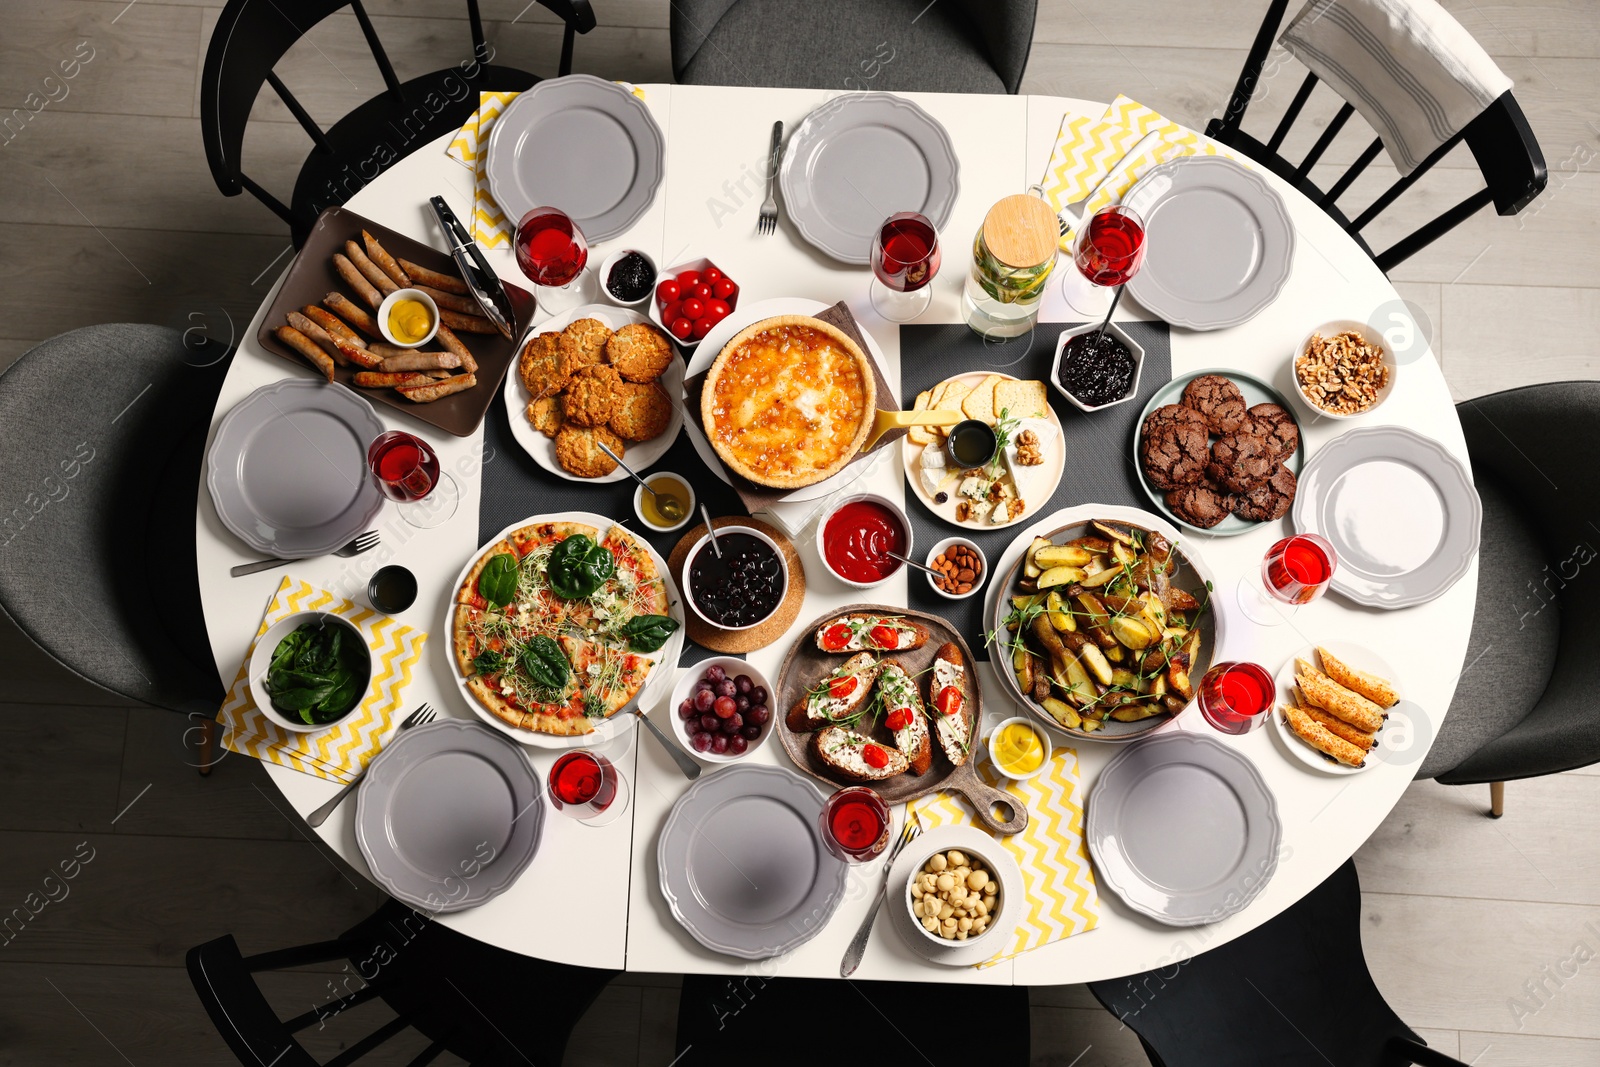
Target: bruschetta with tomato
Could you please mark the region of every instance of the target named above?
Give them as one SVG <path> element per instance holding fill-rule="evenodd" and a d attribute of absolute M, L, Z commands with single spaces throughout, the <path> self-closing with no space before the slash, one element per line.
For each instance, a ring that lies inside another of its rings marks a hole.
<path fill-rule="evenodd" d="M 921 624 L 901 616 L 853 613 L 832 619 L 820 626 L 815 635 L 817 646 L 821 651 L 829 653 L 847 653 L 860 651 L 889 652 L 906 651 L 922 647 L 929 639 L 928 629 Z"/>
<path fill-rule="evenodd" d="M 818 759 L 841 777 L 857 782 L 879 781 L 888 779 L 905 772 L 909 763 L 903 753 L 843 726 L 828 726 L 814 734 L 813 745 Z"/>
<path fill-rule="evenodd" d="M 927 703 L 937 739 L 943 752 L 952 765 L 961 766 L 969 759 L 972 749 L 975 714 L 963 656 L 958 646 L 950 641 L 937 651 L 929 673 Z"/>
<path fill-rule="evenodd" d="M 930 768 L 932 760 L 932 747 L 927 720 L 915 683 L 899 664 L 891 662 L 882 665 L 877 683 L 885 716 L 885 723 L 893 733 L 896 746 L 908 761 L 910 774 L 922 775 Z"/>
<path fill-rule="evenodd" d="M 803 733 L 817 730 L 835 723 L 854 718 L 866 705 L 879 671 L 878 660 L 869 652 L 862 652 L 852 657 L 810 689 L 789 711 L 785 722 L 790 730 Z"/>

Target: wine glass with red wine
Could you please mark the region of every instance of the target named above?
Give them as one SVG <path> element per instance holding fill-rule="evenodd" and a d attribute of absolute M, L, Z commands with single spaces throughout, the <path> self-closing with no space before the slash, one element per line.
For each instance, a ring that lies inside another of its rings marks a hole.
<path fill-rule="evenodd" d="M 583 279 L 589 251 L 586 239 L 577 225 L 567 214 L 554 207 L 537 207 L 524 214 L 517 227 L 513 248 L 519 267 L 536 286 L 536 300 L 548 311 L 566 310 L 583 302 Z"/>
<path fill-rule="evenodd" d="M 1062 294 L 1073 310 L 1090 318 L 1109 315 L 1122 286 L 1138 272 L 1144 256 L 1145 234 L 1143 219 L 1129 207 L 1119 204 L 1102 209 L 1080 226 L 1075 240 L 1073 258 L 1078 272 L 1066 272 Z"/>
<path fill-rule="evenodd" d="M 442 470 L 438 456 L 424 440 L 404 431 L 390 430 L 380 435 L 369 444 L 367 455 L 369 469 L 381 492 L 397 504 L 397 511 L 406 522 L 419 528 L 435 528 L 451 518 L 459 503 L 459 491 L 452 477 Z"/>
<path fill-rule="evenodd" d="M 1281 539 L 1274 543 L 1263 558 L 1258 586 L 1247 576 L 1240 578 L 1239 603 L 1246 616 L 1259 625 L 1273 626 L 1288 620 L 1300 607 L 1320 597 L 1329 587 L 1338 565 L 1337 554 L 1332 544 L 1318 534 L 1304 533 Z"/>
<path fill-rule="evenodd" d="M 875 790 L 865 786 L 856 786 L 839 790 L 828 799 L 820 816 L 820 832 L 824 844 L 833 855 L 848 863 L 865 863 L 882 854 L 889 842 L 892 819 L 888 806 Z"/>
<path fill-rule="evenodd" d="M 556 760 L 551 769 L 547 782 L 549 801 L 556 810 L 588 826 L 602 826 L 613 822 L 626 810 L 629 796 L 626 780 L 611 760 L 597 752 L 581 749 L 565 753 Z"/>
<path fill-rule="evenodd" d="M 931 283 L 941 265 L 937 231 L 926 217 L 916 212 L 901 212 L 889 217 L 874 236 L 871 257 L 874 280 L 869 291 L 872 306 L 886 319 L 897 322 L 907 322 L 917 317 L 928 308 L 932 297 Z"/>
<path fill-rule="evenodd" d="M 1275 681 L 1260 665 L 1247 662 L 1228 662 L 1215 665 L 1206 672 L 1199 688 L 1199 703 L 1202 714 L 1209 724 L 1221 732 L 1234 735 L 1246 733 L 1264 724 L 1275 702 Z"/>

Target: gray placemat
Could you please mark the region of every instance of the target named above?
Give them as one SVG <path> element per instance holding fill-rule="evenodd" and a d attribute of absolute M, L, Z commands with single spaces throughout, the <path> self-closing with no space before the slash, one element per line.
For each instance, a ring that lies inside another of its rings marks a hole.
<path fill-rule="evenodd" d="M 1169 330 L 1165 322 L 1118 322 L 1145 350 L 1139 390 L 1135 399 L 1089 415 L 1075 408 L 1051 388 L 1048 398 L 1062 424 L 1067 461 L 1062 481 L 1048 502 L 1031 503 L 1034 516 L 1089 502 L 1148 508 L 1148 501 L 1139 484 L 1132 443 L 1135 423 L 1149 397 L 1172 378 Z M 920 392 L 957 373 L 985 370 L 1048 382 L 1056 342 L 1061 331 L 1080 323 L 1040 323 L 1030 336 L 1002 343 L 987 341 L 964 325 L 913 325 L 900 327 L 901 396 L 904 407 L 910 408 Z M 960 631 L 977 657 L 986 658 L 984 607 L 988 590 L 958 602 L 937 596 L 919 573 L 909 581 L 909 607 L 941 615 Z M 927 547 L 957 532 L 978 544 L 993 565 L 1026 523 L 990 532 L 953 526 L 935 517 L 915 493 L 906 492 L 906 507 L 920 558 Z"/>
<path fill-rule="evenodd" d="M 635 515 L 631 499 L 638 484 L 630 479 L 607 483 L 581 483 L 562 478 L 540 467 L 517 443 L 512 434 L 504 403 L 493 403 L 484 422 L 485 446 L 478 537 L 480 547 L 507 527 L 530 516 L 562 511 L 583 510 L 607 516 L 645 539 L 666 559 L 684 531 L 661 533 L 650 531 Z M 735 491 L 711 473 L 681 430 L 677 441 L 650 469 L 681 474 L 693 487 L 697 497 L 717 517 L 748 514 Z M 679 664 L 685 666 L 720 653 L 709 651 L 686 637 Z"/>

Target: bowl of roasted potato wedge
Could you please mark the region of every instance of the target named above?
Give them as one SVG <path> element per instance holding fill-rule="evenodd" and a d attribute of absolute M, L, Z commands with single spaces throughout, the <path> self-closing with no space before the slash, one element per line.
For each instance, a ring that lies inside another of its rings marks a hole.
<path fill-rule="evenodd" d="M 1199 557 L 1181 547 L 1176 530 L 1154 515 L 1125 508 L 1103 509 L 1141 518 L 1089 518 L 1034 537 L 997 589 L 989 638 L 998 674 L 1014 697 L 1045 723 L 1076 736 L 1112 743 L 1132 741 L 1168 723 L 1190 705 L 1219 640 L 1220 620 L 1211 599 L 1213 582 Z"/>

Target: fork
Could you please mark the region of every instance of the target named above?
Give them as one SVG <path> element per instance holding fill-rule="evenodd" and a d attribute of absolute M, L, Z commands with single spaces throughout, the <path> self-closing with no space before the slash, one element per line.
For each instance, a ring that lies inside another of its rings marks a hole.
<path fill-rule="evenodd" d="M 883 880 L 871 906 L 861 925 L 849 944 L 841 963 L 840 974 L 843 979 L 852 975 L 861 963 L 875 918 L 883 903 L 890 873 L 899 852 L 922 832 L 920 824 L 907 812 L 901 835 L 882 866 Z"/>
<path fill-rule="evenodd" d="M 769 180 L 768 193 L 761 207 L 757 230 L 757 234 L 770 235 L 775 231 L 777 220 L 776 185 L 782 145 L 783 124 L 780 120 L 773 124 L 769 163 Z"/>
<path fill-rule="evenodd" d="M 328 801 L 309 815 L 306 821 L 312 827 L 319 827 L 348 795 L 357 787 L 365 773 L 365 767 L 351 782 L 346 785 Z M 401 722 L 398 732 L 402 732 L 412 727 L 426 724 L 434 720 L 437 712 L 425 701 L 418 709 Z"/>
<path fill-rule="evenodd" d="M 375 530 L 362 533 L 331 554 L 348 558 L 368 551 L 380 544 L 380 534 Z M 230 571 L 231 576 L 238 577 L 269 569 L 282 564 L 298 562 L 298 559 L 280 558 L 271 558 L 233 567 Z"/>

